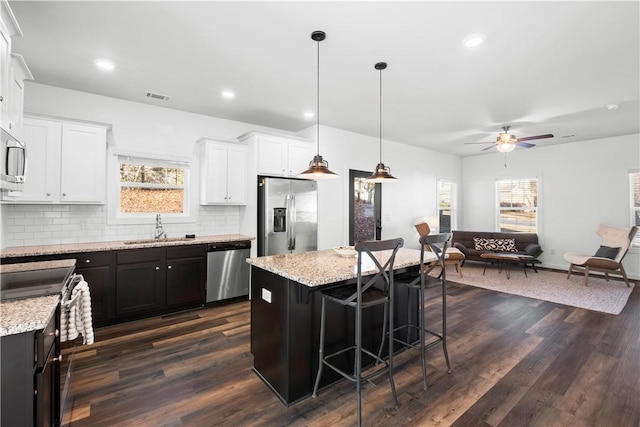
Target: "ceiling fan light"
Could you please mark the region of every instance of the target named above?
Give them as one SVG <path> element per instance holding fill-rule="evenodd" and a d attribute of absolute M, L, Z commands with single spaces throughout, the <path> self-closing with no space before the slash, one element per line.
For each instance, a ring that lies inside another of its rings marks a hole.
<path fill-rule="evenodd" d="M 390 168 L 386 166 L 382 163 L 379 163 L 376 167 L 374 173 L 365 179 L 365 181 L 375 183 L 390 182 L 397 181 L 397 178 L 393 177 L 390 173 Z"/>
<path fill-rule="evenodd" d="M 496 147 L 497 150 L 504 153 L 508 153 L 512 151 L 516 148 L 516 146 L 514 142 L 506 142 L 502 143 L 499 143 Z"/>

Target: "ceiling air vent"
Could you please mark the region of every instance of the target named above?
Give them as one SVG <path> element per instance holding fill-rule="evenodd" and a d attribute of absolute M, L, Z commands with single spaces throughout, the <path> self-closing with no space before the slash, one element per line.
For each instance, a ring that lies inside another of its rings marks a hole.
<path fill-rule="evenodd" d="M 158 100 L 167 101 L 171 98 L 168 96 L 147 91 L 145 94 L 146 97 Z"/>

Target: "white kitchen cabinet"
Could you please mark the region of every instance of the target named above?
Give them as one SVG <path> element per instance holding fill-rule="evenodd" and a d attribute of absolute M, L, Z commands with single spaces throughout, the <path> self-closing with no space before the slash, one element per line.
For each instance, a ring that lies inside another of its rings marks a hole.
<path fill-rule="evenodd" d="M 201 146 L 200 150 L 201 198 L 201 205 L 223 204 L 232 205 L 245 205 L 247 201 L 247 160 L 248 156 L 247 145 L 231 143 L 202 138 L 198 142 Z"/>
<path fill-rule="evenodd" d="M 8 132 L 11 133 L 12 126 L 10 121 L 11 111 L 11 88 L 12 74 L 11 70 L 12 66 L 11 53 L 11 37 L 16 36 L 23 36 L 20 28 L 11 10 L 7 1 L 0 0 L 0 126 Z"/>
<path fill-rule="evenodd" d="M 22 56 L 22 55 L 11 53 L 11 64 L 9 88 L 8 111 L 7 124 L 9 132 L 18 139 L 22 139 L 24 100 L 24 84 L 25 80 L 33 80 L 33 76 Z"/>
<path fill-rule="evenodd" d="M 239 137 L 240 141 L 252 141 L 255 145 L 257 153 L 257 159 L 258 173 L 264 175 L 294 177 L 308 168 L 309 163 L 314 156 L 313 145 L 310 141 L 289 136 L 285 136 L 254 132 L 250 132 Z"/>
<path fill-rule="evenodd" d="M 4 198 L 3 200 L 13 203 L 91 204 L 103 204 L 105 200 L 106 172 L 106 126 L 92 125 L 26 116 L 24 120 L 23 135 L 27 145 L 27 170 L 22 192 L 18 197 Z"/>

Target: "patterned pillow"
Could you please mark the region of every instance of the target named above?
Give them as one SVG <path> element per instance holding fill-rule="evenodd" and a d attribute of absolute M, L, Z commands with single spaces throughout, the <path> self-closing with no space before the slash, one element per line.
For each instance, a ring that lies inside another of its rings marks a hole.
<path fill-rule="evenodd" d="M 478 238 L 474 238 L 475 250 L 482 251 L 512 252 L 518 252 L 515 244 L 515 239 L 494 239 Z"/>

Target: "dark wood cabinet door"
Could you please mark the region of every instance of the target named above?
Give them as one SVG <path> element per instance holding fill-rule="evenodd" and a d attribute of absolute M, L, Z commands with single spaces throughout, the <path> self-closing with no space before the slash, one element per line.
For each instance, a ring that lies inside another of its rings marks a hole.
<path fill-rule="evenodd" d="M 163 290 L 164 286 L 164 279 L 165 271 L 160 261 L 153 261 L 149 262 L 117 265 L 116 274 L 116 316 L 127 316 L 162 309 L 165 305 L 165 299 Z"/>
<path fill-rule="evenodd" d="M 198 303 L 204 304 L 205 300 L 206 272 L 206 261 L 204 257 L 189 258 L 168 259 L 166 273 L 166 298 L 167 306 L 176 306 L 178 305 Z"/>
<path fill-rule="evenodd" d="M 115 314 L 115 262 L 113 252 L 109 251 L 103 252 L 72 254 L 76 259 L 76 266 L 75 273 L 82 275 L 89 286 L 91 298 L 92 318 L 95 326 L 99 326 L 103 322 L 113 318 Z"/>

